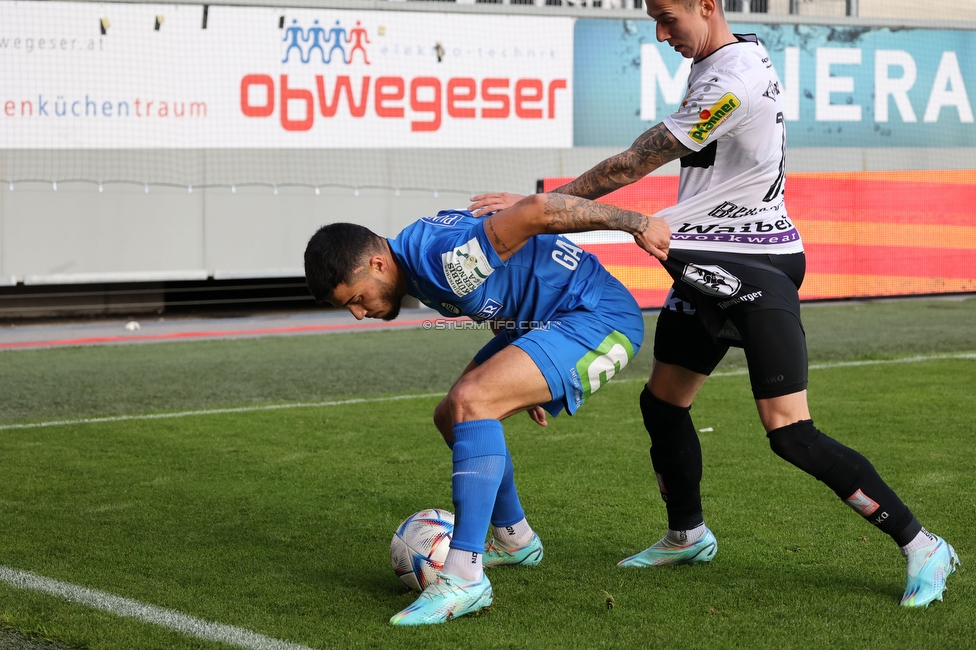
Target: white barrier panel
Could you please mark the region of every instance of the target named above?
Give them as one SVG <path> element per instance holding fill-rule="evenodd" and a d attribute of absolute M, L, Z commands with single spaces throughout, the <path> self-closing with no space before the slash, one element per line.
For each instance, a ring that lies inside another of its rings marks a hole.
<path fill-rule="evenodd" d="M 146 5 L 39 2 L 3 2 L 0 13 L 0 147 L 41 149 L 172 148 L 561 148 L 573 146 L 573 18 L 210 6 L 204 23 L 204 7 L 187 5 Z"/>

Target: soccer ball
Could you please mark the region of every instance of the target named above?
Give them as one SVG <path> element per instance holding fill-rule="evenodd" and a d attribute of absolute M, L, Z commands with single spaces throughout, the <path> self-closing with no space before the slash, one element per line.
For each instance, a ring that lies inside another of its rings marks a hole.
<path fill-rule="evenodd" d="M 447 556 L 454 529 L 454 515 L 450 512 L 435 508 L 414 513 L 400 524 L 391 542 L 390 555 L 393 570 L 403 583 L 415 591 L 422 591 L 430 584 L 436 581 L 437 574 L 442 568 Z"/>

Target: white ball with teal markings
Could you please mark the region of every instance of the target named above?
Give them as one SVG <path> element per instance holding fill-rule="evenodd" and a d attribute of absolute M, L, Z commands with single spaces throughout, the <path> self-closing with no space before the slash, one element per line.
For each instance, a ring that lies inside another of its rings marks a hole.
<path fill-rule="evenodd" d="M 396 574 L 404 584 L 416 591 L 422 591 L 436 580 L 437 573 L 442 569 L 447 556 L 454 528 L 454 515 L 450 512 L 436 508 L 421 511 L 413 514 L 401 523 L 392 539 L 390 551 L 391 564 Z"/>

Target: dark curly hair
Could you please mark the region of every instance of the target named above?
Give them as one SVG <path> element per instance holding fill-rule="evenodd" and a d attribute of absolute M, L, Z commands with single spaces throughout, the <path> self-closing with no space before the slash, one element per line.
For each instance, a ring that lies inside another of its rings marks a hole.
<path fill-rule="evenodd" d="M 372 254 L 382 250 L 384 240 L 367 228 L 356 224 L 346 223 L 334 223 L 323 226 L 311 237 L 306 248 L 304 258 L 306 280 L 310 291 L 317 302 L 321 303 L 329 300 L 339 284 L 350 284 L 353 279 L 354 271 L 365 264 L 365 260 Z"/>

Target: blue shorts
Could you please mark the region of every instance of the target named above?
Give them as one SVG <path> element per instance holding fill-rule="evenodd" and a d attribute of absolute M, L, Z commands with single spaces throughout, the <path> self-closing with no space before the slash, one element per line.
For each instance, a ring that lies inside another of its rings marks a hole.
<path fill-rule="evenodd" d="M 571 416 L 587 398 L 627 365 L 640 350 L 644 334 L 643 314 L 631 293 L 615 278 L 609 278 L 597 307 L 593 310 L 581 308 L 555 314 L 549 321 L 538 323 L 538 327 L 522 333 L 506 330 L 501 331 L 475 355 L 474 361 L 480 365 L 500 350 L 510 344 L 520 348 L 529 355 L 545 377 L 553 400 L 541 406 L 554 417 L 564 408 Z"/>

